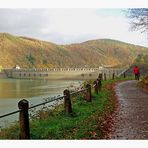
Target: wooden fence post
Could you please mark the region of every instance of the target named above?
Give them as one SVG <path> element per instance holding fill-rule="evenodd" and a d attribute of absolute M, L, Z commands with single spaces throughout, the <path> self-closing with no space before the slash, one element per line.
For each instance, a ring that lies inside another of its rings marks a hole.
<path fill-rule="evenodd" d="M 23 99 L 24 100 L 19 101 L 18 105 L 19 109 L 21 109 L 19 116 L 20 128 L 20 137 L 18 138 L 23 139 L 30 139 L 30 135 L 29 122 L 29 117 L 28 112 L 29 104 L 27 100 Z"/>
<path fill-rule="evenodd" d="M 94 83 L 94 90 L 95 94 L 98 94 L 99 86 L 98 87 L 99 83 L 97 79 Z"/>
<path fill-rule="evenodd" d="M 65 111 L 67 114 L 71 114 L 72 113 L 72 109 L 70 95 L 70 91 L 66 89 L 66 90 L 63 91 L 64 97 L 64 107 Z"/>
<path fill-rule="evenodd" d="M 101 91 L 102 87 L 102 83 L 101 79 L 99 79 L 98 84 L 98 90 Z"/>
<path fill-rule="evenodd" d="M 115 75 L 115 73 L 113 72 L 112 78 L 114 81 Z"/>
<path fill-rule="evenodd" d="M 100 73 L 98 77 L 98 79 L 101 79 L 102 81 L 102 73 Z"/>
<path fill-rule="evenodd" d="M 86 91 L 85 99 L 89 102 L 93 101 L 92 100 L 91 95 L 91 85 L 89 84 L 87 84 L 86 87 L 87 90 Z"/>
<path fill-rule="evenodd" d="M 104 73 L 104 80 L 106 80 L 106 73 Z"/>
<path fill-rule="evenodd" d="M 125 79 L 126 77 L 126 73 L 124 71 L 123 76 Z"/>

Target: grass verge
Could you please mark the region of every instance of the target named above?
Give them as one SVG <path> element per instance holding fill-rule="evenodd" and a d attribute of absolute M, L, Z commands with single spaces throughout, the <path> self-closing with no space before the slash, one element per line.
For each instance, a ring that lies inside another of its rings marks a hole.
<path fill-rule="evenodd" d="M 120 78 L 121 79 L 103 81 L 102 84 L 102 91 L 98 93 L 100 94 L 95 94 L 92 89 L 92 102 L 88 102 L 84 99 L 83 94 L 79 95 L 78 96 L 73 98 L 72 105 L 73 111 L 72 115 L 66 115 L 63 110 L 63 106 L 62 104 L 55 107 L 55 109 L 51 111 L 48 111 L 48 109 L 40 114 L 41 118 L 35 119 L 30 120 L 30 127 L 31 139 L 104 139 L 109 132 L 110 130 L 111 116 L 114 111 L 116 107 L 117 102 L 113 88 L 114 84 L 121 81 L 130 79 L 132 78 L 128 78 L 124 79 Z M 0 133 L 0 139 L 19 139 L 19 129 L 18 122 L 17 124 L 6 129 L 2 129 Z"/>

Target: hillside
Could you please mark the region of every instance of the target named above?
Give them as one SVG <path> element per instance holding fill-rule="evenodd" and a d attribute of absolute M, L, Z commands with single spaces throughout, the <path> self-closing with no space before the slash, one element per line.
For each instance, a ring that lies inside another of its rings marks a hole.
<path fill-rule="evenodd" d="M 118 66 L 122 66 L 131 64 L 140 52 L 141 53 L 148 52 L 148 47 L 147 49 L 143 47 L 139 46 L 137 46 L 114 40 L 108 39 L 101 39 L 99 40 L 93 40 L 89 41 L 79 44 L 68 45 L 67 47 L 72 51 L 73 51 L 73 54 L 79 54 L 83 60 L 84 59 L 87 57 L 86 63 L 87 61 L 89 65 L 90 64 L 97 66 L 96 65 L 97 63 L 101 63 L 107 65 Z"/>
<path fill-rule="evenodd" d="M 148 54 L 139 54 L 136 59 L 135 59 L 133 63 L 130 67 L 126 72 L 126 75 L 131 76 L 133 75 L 133 68 L 136 64 L 139 68 L 140 70 L 140 75 L 143 76 L 148 76 Z"/>
<path fill-rule="evenodd" d="M 84 43 L 65 45 L 59 45 L 52 43 L 26 37 L 19 37 L 15 36 L 5 33 L 0 33 L 0 65 L 6 68 L 12 68 L 15 64 L 20 65 L 20 67 L 27 68 L 31 67 L 29 68 L 36 67 L 34 68 L 57 67 L 85 67 L 83 66 L 92 67 L 98 67 L 102 64 L 107 65 L 118 66 L 122 66 L 131 64 L 140 52 L 141 53 L 148 52 L 148 48 L 143 47 L 130 44 L 114 40 L 106 39 L 94 40 L 83 42 Z"/>

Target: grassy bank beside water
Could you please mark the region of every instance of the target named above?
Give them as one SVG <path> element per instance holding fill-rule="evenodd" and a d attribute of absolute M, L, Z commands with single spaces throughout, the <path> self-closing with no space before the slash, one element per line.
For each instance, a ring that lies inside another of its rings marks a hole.
<path fill-rule="evenodd" d="M 115 93 L 113 89 L 115 83 L 125 80 L 132 79 L 130 78 L 119 78 L 115 80 L 111 80 L 103 81 L 102 84 L 102 91 L 97 94 L 94 93 L 93 88 L 92 91 L 92 102 L 85 102 L 83 94 L 77 96 L 72 98 L 72 104 L 73 112 L 71 116 L 65 114 L 63 108 L 63 104 L 56 106 L 52 111 L 47 108 L 44 108 L 36 113 L 36 115 L 32 116 L 30 120 L 30 129 L 31 139 L 104 139 L 111 129 L 111 116 L 114 111 L 115 111 L 117 104 L 117 100 L 115 96 Z M 17 124 L 6 129 L 2 129 L 0 133 L 0 139 L 19 139 L 19 125 L 17 122 Z"/>

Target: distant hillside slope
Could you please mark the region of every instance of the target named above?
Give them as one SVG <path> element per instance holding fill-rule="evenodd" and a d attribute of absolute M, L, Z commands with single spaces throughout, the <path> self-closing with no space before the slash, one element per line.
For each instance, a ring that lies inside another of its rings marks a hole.
<path fill-rule="evenodd" d="M 128 65 L 132 63 L 139 53 L 148 52 L 148 48 L 140 47 L 142 46 L 137 46 L 114 40 L 106 39 L 99 39 L 101 40 L 96 40 L 88 41 L 83 43 L 70 45 L 66 46 L 69 49 L 75 54 L 83 59 L 87 59 L 85 61 L 88 65 L 90 64 L 96 66 L 96 64 L 101 63 L 107 65 L 119 66 Z"/>
<path fill-rule="evenodd" d="M 140 75 L 143 76 L 148 76 L 148 54 L 139 54 L 132 65 L 131 66 L 126 72 L 126 75 L 130 76 L 133 75 L 133 68 L 136 64 L 139 68 L 140 70 Z"/>
<path fill-rule="evenodd" d="M 107 39 L 93 40 L 77 44 L 63 45 L 59 45 L 52 43 L 26 37 L 19 37 L 15 36 L 5 33 L 0 33 L 0 65 L 6 68 L 11 68 L 15 65 L 19 65 L 23 68 L 44 68 L 49 67 L 47 68 L 54 67 L 85 67 L 83 66 L 90 67 L 98 67 L 102 64 L 107 65 L 118 66 L 122 66 L 127 65 L 132 63 L 139 53 L 141 53 L 148 52 L 148 48 L 143 47 L 130 44 L 114 40 Z"/>

